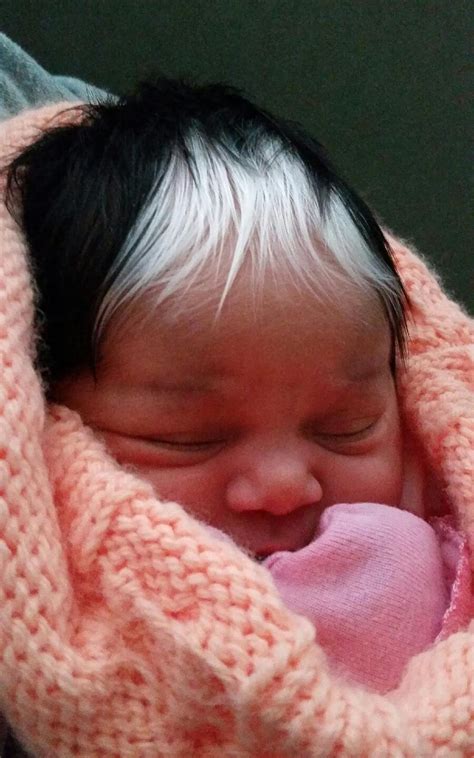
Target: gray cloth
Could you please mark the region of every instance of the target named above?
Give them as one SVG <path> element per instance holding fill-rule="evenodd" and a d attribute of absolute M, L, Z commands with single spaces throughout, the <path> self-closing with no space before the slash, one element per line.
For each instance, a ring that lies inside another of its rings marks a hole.
<path fill-rule="evenodd" d="M 64 101 L 73 101 L 98 102 L 108 97 L 108 93 L 103 90 L 71 77 L 51 75 L 44 69 L 29 55 L 5 35 L 0 33 L 0 119 L 10 117 L 25 109 L 50 103 Z"/>

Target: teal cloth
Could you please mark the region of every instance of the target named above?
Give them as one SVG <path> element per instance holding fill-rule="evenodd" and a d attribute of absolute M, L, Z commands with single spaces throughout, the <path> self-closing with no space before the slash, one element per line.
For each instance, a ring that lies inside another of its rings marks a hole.
<path fill-rule="evenodd" d="M 71 101 L 98 102 L 111 96 L 107 92 L 73 77 L 51 75 L 20 47 L 5 35 L 0 33 L 0 120 L 14 115 L 25 109 L 50 103 L 65 101 Z"/>

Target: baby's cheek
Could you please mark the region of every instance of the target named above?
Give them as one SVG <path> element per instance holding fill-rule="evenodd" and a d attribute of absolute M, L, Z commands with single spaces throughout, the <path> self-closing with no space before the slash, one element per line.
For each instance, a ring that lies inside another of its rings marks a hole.
<path fill-rule="evenodd" d="M 224 472 L 213 463 L 202 463 L 191 466 L 163 466 L 158 462 L 158 458 L 150 446 L 137 444 L 136 440 L 127 436 L 104 432 L 100 434 L 111 456 L 121 465 L 152 485 L 157 497 L 161 500 L 167 500 L 179 503 L 192 515 L 213 523 L 221 507 Z"/>
<path fill-rule="evenodd" d="M 370 502 L 396 506 L 400 505 L 402 492 L 403 470 L 402 442 L 400 428 L 395 417 L 372 449 L 360 455 L 348 456 L 337 456 L 331 461 L 326 474 L 324 498 L 326 506 L 346 502 Z"/>
<path fill-rule="evenodd" d="M 403 460 L 401 435 L 399 431 L 394 430 L 393 434 L 385 441 L 375 453 L 372 461 L 368 460 L 363 472 L 366 477 L 368 485 L 374 494 L 370 501 L 390 505 L 400 505 L 403 479 Z"/>
<path fill-rule="evenodd" d="M 199 465 L 188 467 L 164 468 L 141 466 L 137 470 L 138 474 L 152 484 L 157 497 L 161 500 L 167 500 L 179 503 L 190 514 L 209 523 L 220 523 L 219 515 L 220 503 L 220 490 L 218 481 L 206 470 L 207 466 Z"/>
<path fill-rule="evenodd" d="M 339 503 L 368 502 L 390 505 L 399 505 L 401 496 L 401 466 L 398 460 L 394 456 L 388 457 L 382 453 L 359 458 L 350 457 L 336 461 L 328 470 L 323 494 L 325 507 Z"/>
<path fill-rule="evenodd" d="M 402 489 L 402 469 L 401 458 L 394 449 L 392 455 L 382 454 L 375 459 L 372 463 L 363 473 L 365 477 L 367 488 L 371 495 L 370 502 L 396 506 L 400 505 Z"/>
<path fill-rule="evenodd" d="M 375 495 L 371 501 L 389 505 L 400 505 L 403 480 L 403 442 L 402 429 L 397 402 L 395 396 L 389 413 L 387 417 L 385 431 L 373 452 L 373 458 L 363 462 L 363 468 L 368 483 Z"/>

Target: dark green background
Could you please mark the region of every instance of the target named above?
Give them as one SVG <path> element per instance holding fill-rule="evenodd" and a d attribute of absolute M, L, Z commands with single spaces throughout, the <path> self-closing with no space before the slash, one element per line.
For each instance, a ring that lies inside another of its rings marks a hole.
<path fill-rule="evenodd" d="M 166 0 L 0 0 L 0 27 L 54 73 L 72 74 L 116 91 L 128 88 L 139 78 L 151 73 L 191 76 L 198 80 L 224 80 L 245 89 L 253 98 L 279 114 L 299 120 L 325 144 L 340 170 L 394 231 L 410 240 L 438 266 L 449 289 L 469 306 L 473 307 L 472 196 L 469 147 L 472 124 L 472 72 L 468 60 L 469 40 L 473 33 L 474 3 L 470 1 L 372 0 Z"/>

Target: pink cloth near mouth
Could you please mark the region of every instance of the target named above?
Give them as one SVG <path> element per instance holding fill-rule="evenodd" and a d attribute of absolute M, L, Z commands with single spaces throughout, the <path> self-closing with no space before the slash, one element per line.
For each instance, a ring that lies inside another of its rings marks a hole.
<path fill-rule="evenodd" d="M 315 625 L 318 641 L 326 653 L 335 671 L 348 679 L 380 692 L 386 692 L 398 685 L 406 665 L 412 657 L 467 623 L 472 613 L 468 547 L 447 519 L 437 519 L 433 526 L 407 511 L 385 505 L 360 503 L 334 505 L 323 512 L 316 540 L 298 552 L 277 552 L 264 561 L 286 605 L 291 609 L 309 618 Z"/>

